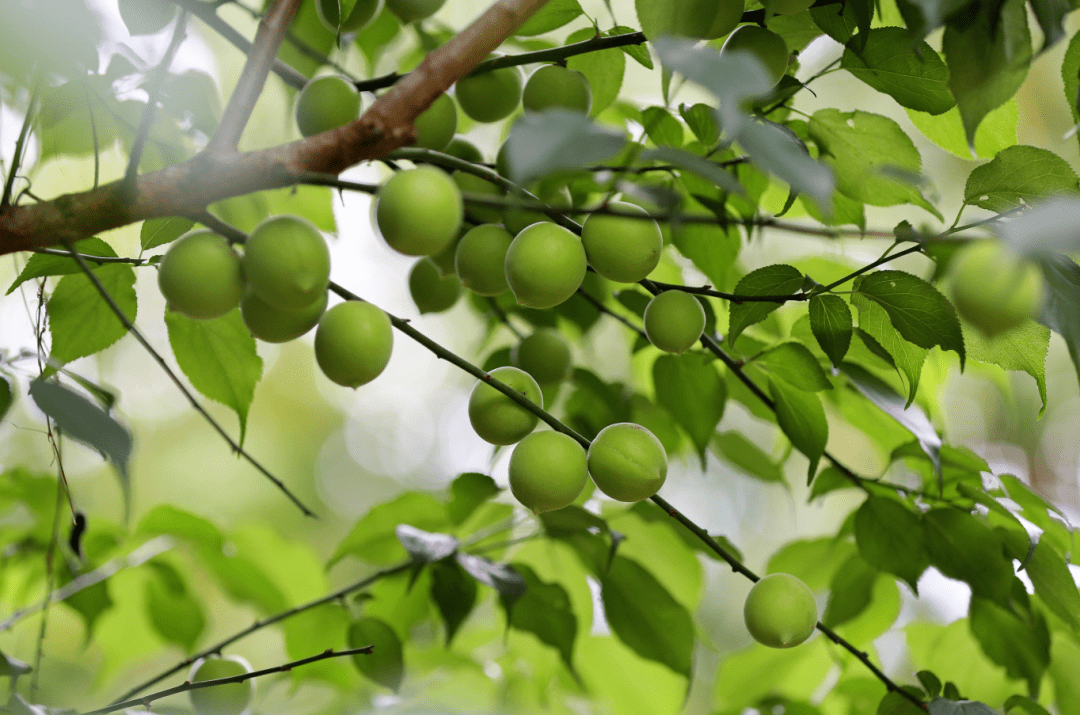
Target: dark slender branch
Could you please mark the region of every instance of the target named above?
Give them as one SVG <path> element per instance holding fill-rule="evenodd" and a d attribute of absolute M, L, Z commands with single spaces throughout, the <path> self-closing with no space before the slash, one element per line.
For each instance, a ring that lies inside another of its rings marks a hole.
<path fill-rule="evenodd" d="M 285 673 L 297 667 L 327 659 L 373 653 L 374 645 L 338 651 L 329 649 L 320 654 L 280 665 L 236 676 L 193 682 L 188 681 L 180 685 L 127 701 L 114 703 L 105 707 L 84 713 L 81 715 L 102 715 L 128 708 L 142 707 L 148 711 L 151 703 L 162 698 L 184 692 L 242 682 L 259 677 L 279 673 Z"/>
<path fill-rule="evenodd" d="M 829 292 L 849 281 L 879 266 L 907 255 L 923 251 L 923 246 L 920 244 L 894 254 L 883 257 L 824 287 L 824 291 Z"/>
<path fill-rule="evenodd" d="M 406 571 L 413 566 L 413 562 L 409 561 L 404 563 L 385 569 L 321 597 L 278 613 L 272 616 L 259 620 L 250 626 L 193 655 L 141 684 L 131 689 L 117 699 L 110 707 L 115 706 L 134 697 L 138 693 L 191 665 L 194 661 L 214 654 L 218 654 L 227 646 L 261 629 L 311 609 L 337 600 L 353 592 L 364 588 L 383 578 Z"/>
<path fill-rule="evenodd" d="M 509 317 L 503 309 L 498 304 L 495 298 L 489 297 L 487 301 L 492 311 L 498 320 L 520 340 L 524 339 L 524 334 L 510 322 Z"/>
<path fill-rule="evenodd" d="M 162 357 L 150 344 L 117 304 L 80 254 L 74 251 L 70 243 L 65 240 L 64 243 L 69 253 L 75 260 L 113 312 L 125 327 L 130 332 L 155 360 L 182 393 L 191 405 L 214 429 L 232 449 L 243 457 L 269 480 L 299 508 L 304 515 L 312 517 L 317 516 L 295 496 L 284 483 L 265 468 L 230 437 L 224 429 L 200 404 Z"/>
<path fill-rule="evenodd" d="M 6 179 L 0 204 L 0 213 L 10 204 L 12 191 L 24 151 L 26 142 L 32 125 L 38 97 L 37 89 L 35 88 L 30 97 L 26 114 L 17 139 L 11 165 Z"/>
<path fill-rule="evenodd" d="M 747 295 L 733 294 L 714 290 L 708 285 L 701 287 L 684 286 L 654 281 L 649 281 L 663 291 L 674 290 L 727 300 L 737 304 L 751 302 L 764 302 L 783 303 L 793 301 L 805 301 L 811 296 L 806 293 L 800 293 L 785 295 Z"/>
<path fill-rule="evenodd" d="M 155 119 L 159 97 L 165 85 L 169 68 L 180 46 L 186 37 L 186 32 L 188 13 L 182 10 L 176 23 L 170 42 L 162 59 L 149 73 L 148 101 L 143 110 L 140 122 L 131 147 L 122 192 L 131 195 L 135 189 L 141 157 Z"/>
<path fill-rule="evenodd" d="M 116 256 L 98 256 L 81 253 L 76 253 L 79 257 L 88 262 L 99 264 L 129 264 L 135 266 L 141 266 L 149 264 L 146 260 L 140 258 Z M 43 248 L 33 251 L 39 254 L 68 258 L 72 257 L 72 253 L 64 249 Z"/>
<path fill-rule="evenodd" d="M 586 291 L 580 286 L 577 291 L 584 299 L 595 307 L 600 312 L 610 316 L 622 323 L 634 331 L 641 337 L 647 339 L 646 333 L 639 327 L 623 316 L 611 310 L 600 301 Z"/>

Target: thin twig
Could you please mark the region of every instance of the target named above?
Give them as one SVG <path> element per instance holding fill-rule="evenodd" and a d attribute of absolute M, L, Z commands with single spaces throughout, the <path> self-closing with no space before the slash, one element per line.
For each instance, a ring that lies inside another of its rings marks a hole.
<path fill-rule="evenodd" d="M 510 322 L 509 317 L 503 309 L 498 304 L 497 300 L 493 297 L 488 297 L 487 301 L 492 311 L 500 322 L 516 336 L 519 340 L 523 340 L 525 336 L 519 329 Z"/>
<path fill-rule="evenodd" d="M 113 312 L 126 328 L 150 354 L 182 393 L 194 409 L 205 419 L 231 448 L 245 459 L 284 493 L 301 511 L 305 516 L 316 517 L 315 513 L 308 509 L 298 497 L 294 495 L 284 483 L 265 468 L 228 435 L 224 429 L 200 404 L 162 357 L 150 344 L 117 304 L 83 258 L 73 250 L 71 244 L 65 240 L 64 243 L 70 254 L 76 261 Z"/>
<path fill-rule="evenodd" d="M 2 198 L 0 198 L 0 212 L 10 204 L 14 182 L 18 172 L 28 136 L 32 125 L 38 98 L 38 92 L 36 87 L 31 95 L 27 108 L 26 114 L 17 139 L 10 169 L 5 182 Z"/>
<path fill-rule="evenodd" d="M 579 287 L 577 291 L 584 299 L 595 307 L 600 312 L 614 318 L 637 333 L 641 337 L 647 339 L 645 331 L 625 317 L 611 310 L 596 298 L 585 291 L 583 287 Z"/>
<path fill-rule="evenodd" d="M 144 259 L 132 257 L 112 256 L 99 256 L 82 253 L 75 254 L 87 262 L 101 264 L 128 264 L 134 266 L 143 266 L 148 265 L 148 261 Z M 72 257 L 72 253 L 65 249 L 42 248 L 32 251 L 35 253 L 52 256 L 68 258 Z"/>

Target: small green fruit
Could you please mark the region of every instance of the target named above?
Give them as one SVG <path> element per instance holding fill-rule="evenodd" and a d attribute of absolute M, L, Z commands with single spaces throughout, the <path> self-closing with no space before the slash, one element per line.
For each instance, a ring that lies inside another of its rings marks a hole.
<path fill-rule="evenodd" d="M 407 24 L 411 22 L 428 18 L 440 9 L 446 0 L 386 0 L 386 6 L 388 10 L 398 17 L 402 24 Z"/>
<path fill-rule="evenodd" d="M 462 223 L 464 210 L 460 191 L 454 181 L 443 171 L 434 167 L 426 166 L 396 173 L 380 188 L 376 209 L 376 221 L 380 234 L 390 247 L 405 255 L 422 256 L 440 253 L 456 238 Z"/>
<path fill-rule="evenodd" d="M 239 715 L 249 707 L 254 693 L 254 679 L 249 679 L 242 682 L 219 685 L 189 691 L 190 700 L 197 715 Z M 252 668 L 245 659 L 236 656 L 203 658 L 195 663 L 188 678 L 191 683 L 237 676 L 252 672 Z"/>
<path fill-rule="evenodd" d="M 339 25 L 340 13 L 339 0 L 317 0 L 316 5 L 317 14 L 324 25 L 332 32 L 350 33 L 359 31 L 373 19 L 381 8 L 382 0 L 358 0 L 346 20 Z"/>
<path fill-rule="evenodd" d="M 693 295 L 679 290 L 668 290 L 654 297 L 646 307 L 644 315 L 644 327 L 647 337 L 654 346 L 666 352 L 680 354 L 694 345 L 700 338 L 703 332 L 706 318 L 703 307 Z"/>
<path fill-rule="evenodd" d="M 964 247 L 954 256 L 950 267 L 953 301 L 959 313 L 988 337 L 994 337 L 1038 316 L 1044 302 L 1045 280 L 1037 265 L 1013 252 L 997 241 L 981 241 Z"/>
<path fill-rule="evenodd" d="M 484 159 L 482 153 L 475 145 L 468 141 L 455 136 L 443 150 L 444 153 L 472 163 L 482 163 Z"/>
<path fill-rule="evenodd" d="M 417 133 L 416 147 L 442 151 L 452 139 L 457 127 L 457 109 L 452 98 L 446 94 L 441 94 L 434 103 L 417 118 L 415 122 Z"/>
<path fill-rule="evenodd" d="M 505 263 L 506 255 L 513 240 L 513 236 L 501 226 L 490 224 L 483 224 L 468 231 L 458 245 L 455 260 L 455 269 L 464 286 L 478 295 L 489 296 L 497 296 L 509 290 L 505 274 Z"/>
<path fill-rule="evenodd" d="M 298 129 L 304 137 L 311 136 L 340 127 L 355 120 L 360 116 L 361 100 L 360 95 L 355 86 L 346 78 L 339 76 L 323 76 L 310 80 L 298 95 L 295 112 Z"/>
<path fill-rule="evenodd" d="M 541 386 L 555 385 L 569 377 L 572 365 L 571 347 L 558 331 L 553 329 L 540 329 L 526 337 L 511 350 L 511 360 L 514 365 L 530 374 Z"/>
<path fill-rule="evenodd" d="M 663 247 L 663 239 L 659 225 L 654 220 L 645 218 L 639 219 L 597 214 L 590 214 L 582 226 L 582 241 L 589 263 L 598 274 L 611 280 L 624 283 L 635 283 L 647 277 L 659 263 Z M 617 211 L 648 217 L 647 211 L 635 205 L 621 202 L 612 202 L 608 205 Z"/>
<path fill-rule="evenodd" d="M 589 82 L 581 72 L 556 65 L 546 65 L 537 69 L 531 74 L 524 87 L 522 101 L 525 110 L 539 112 L 553 108 L 565 109 L 579 112 L 588 115 L 592 105 L 592 91 Z"/>
<path fill-rule="evenodd" d="M 617 423 L 603 428 L 592 442 L 587 455 L 589 473 L 597 487 L 608 496 L 619 501 L 632 502 L 643 500 L 656 494 L 665 482 L 667 470 L 667 455 L 662 445 L 652 432 L 639 425 L 631 423 Z"/>
<path fill-rule="evenodd" d="M 165 28 L 176 15 L 178 7 L 170 0 L 119 0 L 118 7 L 122 19 L 130 34 L 135 36 L 155 34 Z"/>
<path fill-rule="evenodd" d="M 463 195 L 470 194 L 475 194 L 481 197 L 490 197 L 497 198 L 505 195 L 505 191 L 500 187 L 480 177 L 461 171 L 454 171 L 452 177 Z M 502 208 L 495 206 L 487 206 L 466 201 L 466 216 L 471 220 L 479 221 L 481 223 L 499 223 L 502 219 Z"/>
<path fill-rule="evenodd" d="M 576 440 L 561 432 L 543 431 L 527 435 L 515 447 L 509 462 L 509 480 L 511 490 L 517 500 L 537 514 L 563 508 L 573 503 L 585 486 L 588 478 L 586 452 Z"/>
<path fill-rule="evenodd" d="M 208 229 L 190 232 L 175 241 L 165 254 L 159 266 L 158 281 L 159 287 L 170 308 L 195 319 L 210 319 L 220 317 L 238 306 L 244 287 L 244 278 L 240 257 L 234 252 L 225 238 Z"/>
<path fill-rule="evenodd" d="M 748 52 L 752 54 L 760 61 L 773 85 L 779 82 L 786 72 L 789 61 L 789 51 L 785 41 L 780 35 L 755 25 L 742 25 L 732 32 L 721 49 L 721 53 Z"/>
<path fill-rule="evenodd" d="M 744 617 L 747 628 L 755 640 L 766 646 L 776 648 L 789 648 L 801 644 L 813 634 L 817 621 L 817 609 L 813 593 L 805 583 L 798 578 L 789 574 L 778 573 L 765 576 L 753 586 L 747 596 L 744 606 Z"/>
<path fill-rule="evenodd" d="M 562 303 L 571 297 L 582 283 L 587 269 L 587 263 L 584 249 L 576 236 L 566 229 L 551 223 L 536 223 L 522 230 L 512 242 L 507 252 L 504 266 L 507 282 L 518 303 L 528 307 L 540 309 L 550 308 Z"/>
<path fill-rule="evenodd" d="M 340 385 L 356 388 L 373 380 L 384 370 L 390 359 L 393 344 L 392 325 L 386 313 L 372 304 L 360 301 L 347 301 L 331 308 L 325 312 L 319 322 L 315 338 L 315 355 L 320 368 L 326 377 Z"/>
<path fill-rule="evenodd" d="M 430 258 L 422 258 L 415 264 L 410 273 L 408 282 L 411 296 L 421 314 L 443 312 L 452 307 L 457 301 L 461 292 L 461 282 L 456 275 L 441 276 L 439 269 Z"/>
<path fill-rule="evenodd" d="M 318 229 L 311 222 L 297 216 L 283 215 L 266 219 L 254 228 L 246 241 L 243 262 L 244 272 L 251 290 L 269 305 L 280 310 L 302 311 L 323 298 L 328 286 L 330 271 L 330 254 L 325 241 Z"/>
<path fill-rule="evenodd" d="M 532 431 L 538 423 L 538 417 L 485 381 L 478 381 L 470 396 L 468 410 L 471 425 L 476 433 L 487 442 L 498 445 L 508 445 L 518 442 Z M 499 380 L 538 406 L 543 408 L 543 399 L 539 386 L 533 378 L 522 370 L 512 367 L 500 367 L 489 372 L 490 377 Z"/>
<path fill-rule="evenodd" d="M 489 123 L 498 121 L 510 116 L 520 103 L 522 94 L 522 73 L 519 67 L 513 66 L 462 77 L 456 84 L 455 95 L 459 105 L 464 113 L 477 122 Z"/>
<path fill-rule="evenodd" d="M 248 291 L 240 301 L 241 314 L 245 324 L 254 337 L 268 343 L 283 343 L 297 338 L 305 334 L 317 325 L 327 306 L 328 294 L 324 292 L 322 298 L 315 301 L 308 307 L 298 311 L 284 311 L 273 307 L 258 297 L 254 292 Z"/>

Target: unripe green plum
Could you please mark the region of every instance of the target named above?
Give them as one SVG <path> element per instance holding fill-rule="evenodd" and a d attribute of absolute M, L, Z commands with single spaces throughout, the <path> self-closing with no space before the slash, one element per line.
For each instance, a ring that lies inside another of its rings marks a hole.
<path fill-rule="evenodd" d="M 497 296 L 509 290 L 505 274 L 505 260 L 507 252 L 514 238 L 506 229 L 494 224 L 483 224 L 472 229 L 465 234 L 458 246 L 455 258 L 455 269 L 464 286 L 478 295 L 489 296 Z"/>
<path fill-rule="evenodd" d="M 680 354 L 697 343 L 703 332 L 706 320 L 704 310 L 699 301 L 692 294 L 679 290 L 667 290 L 651 299 L 644 313 L 644 329 L 649 340 L 655 347 L 670 353 Z"/>
<path fill-rule="evenodd" d="M 482 163 L 484 158 L 482 152 L 472 143 L 459 137 L 454 137 L 443 150 L 444 153 L 472 163 Z"/>
<path fill-rule="evenodd" d="M 190 700 L 197 715 L 238 715 L 248 709 L 254 693 L 254 680 L 250 679 L 237 683 L 231 683 L 197 689 L 189 691 Z M 230 655 L 223 657 L 211 657 L 199 660 L 194 665 L 188 678 L 191 683 L 237 676 L 252 672 L 251 666 L 242 657 Z"/>
<path fill-rule="evenodd" d="M 647 277 L 659 263 L 663 247 L 663 240 L 659 225 L 652 219 L 639 219 L 597 214 L 590 214 L 582 226 L 582 241 L 589 263 L 598 274 L 611 280 L 624 283 L 634 283 Z M 645 217 L 649 216 L 647 211 L 635 205 L 621 202 L 610 202 L 609 207 L 624 213 L 631 213 Z"/>
<path fill-rule="evenodd" d="M 317 325 L 327 306 L 328 296 L 326 292 L 308 307 L 298 311 L 284 311 L 273 307 L 261 299 L 253 291 L 247 291 L 240 302 L 241 314 L 245 324 L 254 337 L 268 343 L 283 343 L 297 338 L 305 334 Z"/>
<path fill-rule="evenodd" d="M 682 0 L 664 7 L 671 11 L 653 18 L 650 27 L 643 27 L 651 41 L 662 35 L 669 34 L 700 39 L 716 39 L 730 33 L 740 23 L 744 8 L 744 0 Z M 652 0 L 637 0 L 639 7 L 643 4 L 652 4 Z"/>
<path fill-rule="evenodd" d="M 616 500 L 627 502 L 639 501 L 655 495 L 665 482 L 667 471 L 667 456 L 663 446 L 653 433 L 638 424 L 630 423 L 616 423 L 603 428 L 592 442 L 587 454 L 588 470 L 595 484 L 603 493 Z"/>
<path fill-rule="evenodd" d="M 300 311 L 310 307 L 315 302 L 322 299 L 328 287 L 330 271 L 330 255 L 326 242 L 317 228 L 307 220 L 297 216 L 283 215 L 266 219 L 253 229 L 245 244 L 243 267 L 250 289 L 267 304 L 280 310 Z"/>
<path fill-rule="evenodd" d="M 538 416 L 529 411 L 491 385 L 483 381 L 478 381 L 470 396 L 468 407 L 470 422 L 475 432 L 484 440 L 494 445 L 507 445 L 516 443 L 530 433 L 538 424 Z M 543 408 L 543 399 L 539 386 L 531 376 L 517 368 L 507 366 L 490 370 L 490 377 L 499 380 L 538 406 Z"/>
<path fill-rule="evenodd" d="M 415 122 L 417 133 L 416 147 L 442 151 L 452 139 L 457 127 L 457 109 L 452 98 L 447 94 L 441 94 L 429 108 L 419 115 Z"/>
<path fill-rule="evenodd" d="M 458 103 L 464 113 L 477 122 L 486 123 L 496 122 L 510 116 L 520 103 L 522 94 L 522 73 L 519 67 L 511 66 L 464 77 L 457 81 L 455 91 Z"/>
<path fill-rule="evenodd" d="M 474 194 L 484 197 L 501 197 L 505 195 L 505 191 L 501 187 L 478 176 L 458 170 L 453 172 L 452 177 L 463 195 L 468 194 Z M 482 223 L 499 223 L 502 219 L 502 207 L 488 206 L 466 202 L 466 215 L 471 218 Z"/>
<path fill-rule="evenodd" d="M 360 116 L 361 98 L 355 86 L 347 79 L 340 76 L 333 75 L 314 78 L 307 83 L 298 95 L 295 111 L 297 125 L 302 135 L 307 137 L 337 128 L 356 120 Z"/>
<path fill-rule="evenodd" d="M 980 241 L 961 248 L 953 258 L 950 268 L 953 301 L 959 313 L 987 336 L 992 337 L 1016 327 L 1028 320 L 1038 316 L 1044 301 L 1045 281 L 1038 266 L 995 241 Z"/>
<path fill-rule="evenodd" d="M 572 504 L 584 488 L 588 478 L 586 452 L 576 440 L 561 432 L 544 431 L 527 435 L 515 447 L 509 462 L 509 480 L 511 490 L 517 500 L 537 514 L 563 508 Z"/>
<path fill-rule="evenodd" d="M 244 277 L 241 260 L 223 236 L 206 229 L 191 232 L 176 240 L 165 254 L 159 266 L 158 285 L 170 308 L 195 319 L 210 319 L 222 316 L 237 307 L 244 290 Z"/>
<path fill-rule="evenodd" d="M 548 215 L 532 210 L 514 207 L 508 207 L 503 213 L 503 223 L 515 235 L 521 232 L 526 227 L 538 222 L 548 222 L 552 220 Z M 556 209 L 564 209 L 572 207 L 572 199 L 568 188 L 564 185 L 539 197 L 543 202 Z"/>
<path fill-rule="evenodd" d="M 461 193 L 456 183 L 443 171 L 434 167 L 425 166 L 399 172 L 390 178 L 380 189 L 376 209 L 376 223 L 383 238 L 391 248 L 406 255 L 417 256 L 433 255 L 441 252 L 456 238 L 462 223 L 464 211 Z"/>
<path fill-rule="evenodd" d="M 538 330 L 520 341 L 511 351 L 511 360 L 513 365 L 527 372 L 542 386 L 554 385 L 564 380 L 569 376 L 572 365 L 572 357 L 569 344 L 557 330 L 548 328 Z"/>
<path fill-rule="evenodd" d="M 391 322 L 386 313 L 372 304 L 360 301 L 348 301 L 334 306 L 325 312 L 319 322 L 315 338 L 315 353 L 318 364 L 324 375 L 339 385 L 356 388 L 373 380 L 384 370 L 391 357 L 393 339 Z"/>
<path fill-rule="evenodd" d="M 118 7 L 122 19 L 131 35 L 144 35 L 155 34 L 165 28 L 175 16 L 178 8 L 171 0 L 119 0 Z"/>
<path fill-rule="evenodd" d="M 566 229 L 551 223 L 536 223 L 522 230 L 513 241 L 508 249 L 504 265 L 507 282 L 518 303 L 527 307 L 541 309 L 550 308 L 562 303 L 571 297 L 582 283 L 587 269 L 587 263 L 584 249 L 576 236 Z"/>
<path fill-rule="evenodd" d="M 413 267 L 409 276 L 409 290 L 414 303 L 421 314 L 442 312 L 448 310 L 457 302 L 461 292 L 461 282 L 456 275 L 441 276 L 438 268 L 430 258 L 421 258 Z"/>
<path fill-rule="evenodd" d="M 525 110 L 539 112 L 553 108 L 572 110 L 587 115 L 592 107 L 592 92 L 590 83 L 581 72 L 556 65 L 546 65 L 535 70 L 528 79 L 523 89 L 522 102 Z"/>
<path fill-rule="evenodd" d="M 772 0 L 771 7 L 772 12 L 779 15 L 794 14 L 809 9 L 816 0 Z"/>
<path fill-rule="evenodd" d="M 446 0 L 386 0 L 386 7 L 391 12 L 404 24 L 428 18 L 440 9 Z"/>
<path fill-rule="evenodd" d="M 766 646 L 776 648 L 789 648 L 801 644 L 813 634 L 817 621 L 817 609 L 813 593 L 802 580 L 789 574 L 775 573 L 767 576 L 755 583 L 748 594 L 744 606 L 744 617 L 747 628 L 755 640 Z"/>
<path fill-rule="evenodd" d="M 373 19 L 381 8 L 382 0 L 358 0 L 346 20 L 339 25 L 340 13 L 339 0 L 317 0 L 316 5 L 317 14 L 324 25 L 332 32 L 350 33 L 359 31 Z"/>
<path fill-rule="evenodd" d="M 756 25 L 741 25 L 725 41 L 721 53 L 748 52 L 752 54 L 760 61 L 773 85 L 779 82 L 786 72 L 790 59 L 788 47 L 784 39 L 779 35 Z"/>

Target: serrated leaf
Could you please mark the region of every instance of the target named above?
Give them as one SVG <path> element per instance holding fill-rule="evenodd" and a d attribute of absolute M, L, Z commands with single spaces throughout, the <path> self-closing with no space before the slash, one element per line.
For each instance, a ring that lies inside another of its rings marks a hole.
<path fill-rule="evenodd" d="M 591 86 L 593 94 L 593 103 L 589 117 L 596 117 L 616 101 L 623 85 L 626 64 L 625 53 L 617 47 L 581 54 L 568 58 L 566 67 L 583 73 Z M 567 43 L 582 41 L 594 36 L 594 29 L 590 27 L 576 31 L 567 37 Z"/>
<path fill-rule="evenodd" d="M 1041 260 L 1041 264 L 1047 287 L 1045 303 L 1039 321 L 1058 333 L 1063 337 L 1077 372 L 1080 377 L 1080 267 L 1071 259 L 1063 255 L 1047 257 Z"/>
<path fill-rule="evenodd" d="M 859 323 L 858 336 L 870 351 L 898 370 L 907 379 L 908 393 L 905 407 L 914 401 L 921 378 L 922 369 L 929 351 L 904 339 L 893 325 L 886 311 L 878 304 L 858 294 L 852 294 L 852 303 L 859 310 Z"/>
<path fill-rule="evenodd" d="M 717 371 L 710 356 L 704 353 L 689 352 L 679 356 L 664 355 L 656 359 L 653 365 L 653 377 L 657 403 L 668 409 L 680 426 L 687 432 L 695 446 L 704 468 L 705 451 L 723 415 L 727 397 L 726 385 Z"/>
<path fill-rule="evenodd" d="M 546 583 L 526 564 L 514 563 L 513 568 L 523 579 L 526 585 L 525 594 L 515 602 L 508 618 L 509 626 L 518 630 L 529 632 L 558 651 L 563 662 L 573 671 L 573 652 L 577 631 L 577 619 L 573 611 L 569 596 L 565 588 L 557 582 Z"/>
<path fill-rule="evenodd" d="M 30 384 L 28 393 L 35 403 L 66 435 L 96 450 L 111 462 L 116 470 L 125 502 L 125 519 L 130 507 L 130 481 L 128 468 L 132 447 L 132 438 L 127 429 L 107 413 L 81 395 L 58 383 L 37 379 Z"/>
<path fill-rule="evenodd" d="M 992 338 L 987 338 L 978 330 L 965 330 L 964 335 L 969 357 L 975 361 L 997 365 L 1005 370 L 1026 372 L 1035 380 L 1042 403 L 1039 417 L 1044 414 L 1047 404 L 1045 365 L 1050 339 L 1050 329 L 1031 320 L 1020 326 Z"/>
<path fill-rule="evenodd" d="M 997 534 L 971 514 L 953 508 L 938 508 L 925 513 L 921 521 L 931 564 L 947 577 L 963 581 L 970 586 L 974 595 L 987 598 L 1002 605 L 1007 605 L 1013 578 L 1012 562 L 1003 554 L 1003 545 Z"/>
<path fill-rule="evenodd" d="M 1004 149 L 990 162 L 974 169 L 968 177 L 964 192 L 964 202 L 999 213 L 1021 206 L 1035 204 L 1050 197 L 1062 195 L 1077 195 L 1078 178 L 1076 173 L 1066 161 L 1052 152 L 1036 147 L 1020 145 Z"/>
<path fill-rule="evenodd" d="M 127 328 L 87 276 L 81 272 L 63 277 L 57 284 L 48 303 L 50 332 L 52 337 L 51 360 L 64 363 L 99 352 L 113 344 L 127 333 Z M 90 268 L 106 292 L 130 322 L 134 322 L 137 311 L 137 299 L 135 289 L 135 273 L 131 266 L 122 264 L 107 264 Z"/>
<path fill-rule="evenodd" d="M 748 475 L 765 482 L 778 483 L 784 483 L 784 473 L 782 467 L 767 454 L 740 432 L 734 431 L 728 431 L 715 435 L 712 441 L 715 450 L 727 461 Z"/>
<path fill-rule="evenodd" d="M 618 152 L 626 142 L 622 133 L 594 124 L 579 113 L 567 110 L 552 109 L 543 112 L 527 115 L 515 124 L 506 143 L 508 163 L 512 181 L 523 184 L 553 173 L 603 162 Z"/>
<path fill-rule="evenodd" d="M 791 265 L 777 264 L 757 269 L 749 273 L 738 282 L 734 292 L 738 295 L 767 296 L 777 296 L 792 295 L 801 290 L 803 283 L 803 274 Z M 763 320 L 783 304 L 778 302 L 745 302 L 731 304 L 730 309 L 728 342 L 733 344 L 746 328 Z"/>
<path fill-rule="evenodd" d="M 194 225 L 194 221 L 181 217 L 164 217 L 166 218 L 151 219 L 143 222 L 140 232 L 140 239 L 142 250 L 148 250 L 172 242 L 190 230 Z"/>
<path fill-rule="evenodd" d="M 781 429 L 795 447 L 809 459 L 808 482 L 813 478 L 820 460 L 824 452 L 828 437 L 828 422 L 820 399 L 816 394 L 787 386 L 783 382 L 769 379 L 770 394 L 774 402 L 777 421 Z"/>
<path fill-rule="evenodd" d="M 440 562 L 432 565 L 431 597 L 439 611 L 446 629 L 446 646 L 450 645 L 456 632 L 471 612 L 476 603 L 478 591 L 476 581 L 468 576 L 456 563 Z"/>
<path fill-rule="evenodd" d="M 798 389 L 812 392 L 832 389 L 831 383 L 815 357 L 805 346 L 796 341 L 786 341 L 768 349 L 752 360 L 752 364 L 791 386 Z"/>
<path fill-rule="evenodd" d="M 460 545 L 457 539 L 447 534 L 428 532 L 406 524 L 399 524 L 395 529 L 396 536 L 415 563 L 425 564 L 440 561 L 453 555 Z"/>
<path fill-rule="evenodd" d="M 502 491 L 490 476 L 478 473 L 470 472 L 461 474 L 452 482 L 449 490 L 450 499 L 447 505 L 447 511 L 453 524 L 460 525 L 481 505 L 496 496 Z"/>
<path fill-rule="evenodd" d="M 358 670 L 369 679 L 394 691 L 398 691 L 404 676 L 403 646 L 397 634 L 391 626 L 384 621 L 373 617 L 366 617 L 358 620 L 351 625 L 348 631 L 348 644 L 350 648 L 374 647 L 371 653 L 353 655 L 352 659 Z"/>
<path fill-rule="evenodd" d="M 1027 680 L 1029 692 L 1038 692 L 1040 682 L 1049 664 L 1051 639 L 1045 618 L 1039 611 L 1027 609 L 1017 604 L 1007 608 L 984 598 L 972 597 L 969 606 L 969 626 L 988 657 L 996 663 L 1004 667 L 1010 678 Z"/>
<path fill-rule="evenodd" d="M 853 332 L 853 321 L 850 309 L 845 301 L 838 296 L 828 295 L 818 295 L 809 300 L 809 316 L 812 332 L 822 350 L 835 366 L 839 365 L 849 349 Z"/>
<path fill-rule="evenodd" d="M 917 582 L 930 563 L 918 515 L 893 499 L 870 496 L 855 513 L 854 526 L 857 544 L 864 559 L 883 571 L 899 576 L 918 594 Z"/>
<path fill-rule="evenodd" d="M 614 634 L 641 657 L 660 663 L 689 679 L 691 673 L 694 638 L 693 622 L 685 607 L 678 602 L 650 572 L 633 560 L 616 555 L 602 581 L 602 595 L 606 619 Z"/>
<path fill-rule="evenodd" d="M 165 317 L 170 343 L 178 364 L 193 386 L 206 397 L 230 407 L 237 413 L 240 423 L 240 444 L 245 439 L 247 415 L 257 383 L 261 380 L 263 363 L 256 351 L 255 340 L 244 323 L 237 308 L 224 316 L 210 320 L 196 320 L 174 311 L 167 311 Z"/>
<path fill-rule="evenodd" d="M 577 0 L 550 0 L 530 17 L 514 34 L 520 36 L 532 36 L 544 34 L 563 26 L 582 15 L 583 11 Z"/>
<path fill-rule="evenodd" d="M 908 30 L 900 27 L 873 28 L 866 34 L 861 33 L 847 43 L 840 66 L 876 90 L 890 95 L 902 106 L 936 116 L 947 111 L 956 104 L 947 85 L 949 74 L 944 62 L 933 48 L 924 41 L 914 42 Z M 862 50 L 857 46 L 866 43 Z"/>
<path fill-rule="evenodd" d="M 400 524 L 407 524 L 428 531 L 436 531 L 451 526 L 446 506 L 427 493 L 413 491 L 404 493 L 393 500 L 376 506 L 359 519 L 347 535 L 342 539 L 328 563 L 330 567 L 349 554 L 372 564 L 388 565 L 404 559 L 408 555 L 396 537 L 396 527 Z"/>
<path fill-rule="evenodd" d="M 904 338 L 916 345 L 927 349 L 936 346 L 957 352 L 963 369 L 966 355 L 962 330 L 955 310 L 950 302 L 933 286 L 920 278 L 909 273 L 889 270 L 870 273 L 859 282 L 857 289 L 860 294 L 874 301 L 886 311 L 893 325 Z"/>
<path fill-rule="evenodd" d="M 33 253 L 20 273 L 4 295 L 10 294 L 23 283 L 34 278 L 49 276 L 76 274 L 83 271 L 74 258 L 49 254 Z M 95 237 L 90 237 L 79 241 L 72 244 L 76 252 L 85 255 L 116 257 L 115 251 L 104 241 Z"/>
<path fill-rule="evenodd" d="M 625 45 L 620 48 L 623 52 L 647 69 L 653 70 L 654 66 L 651 55 L 643 43 L 638 45 Z M 616 26 L 602 33 L 605 36 L 613 36 L 632 33 L 636 32 L 633 28 L 625 26 Z"/>

